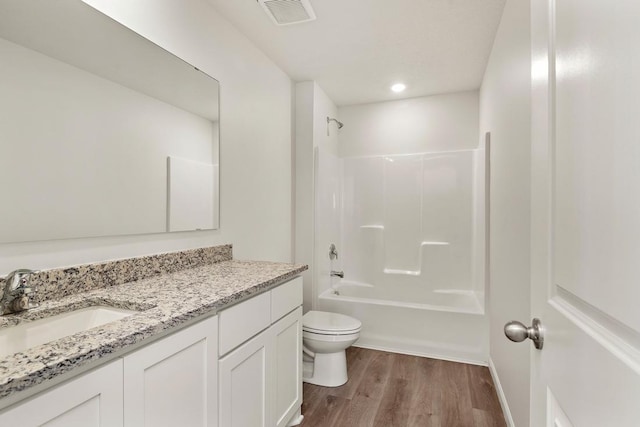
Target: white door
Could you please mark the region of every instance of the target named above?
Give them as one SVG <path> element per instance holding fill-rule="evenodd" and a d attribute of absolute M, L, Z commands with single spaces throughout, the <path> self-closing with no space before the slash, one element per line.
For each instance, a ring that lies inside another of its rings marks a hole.
<path fill-rule="evenodd" d="M 532 348 L 532 426 L 619 427 L 640 425 L 640 3 L 635 0 L 533 0 L 532 5 L 532 292 L 532 315 L 541 319 L 545 328 L 544 347 L 540 352 Z"/>

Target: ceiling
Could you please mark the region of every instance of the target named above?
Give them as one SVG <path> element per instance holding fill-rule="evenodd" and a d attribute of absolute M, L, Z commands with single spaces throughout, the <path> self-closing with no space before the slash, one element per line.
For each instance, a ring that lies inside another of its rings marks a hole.
<path fill-rule="evenodd" d="M 208 0 L 211 4 L 275 62 L 295 81 L 315 80 L 337 105 L 347 105 L 475 89 L 479 88 L 502 12 L 505 0 L 310 0 L 318 19 L 310 22 L 279 27 L 274 24 L 256 0 Z M 391 93 L 390 86 L 396 82 L 404 82 L 408 88 L 400 94 Z"/>

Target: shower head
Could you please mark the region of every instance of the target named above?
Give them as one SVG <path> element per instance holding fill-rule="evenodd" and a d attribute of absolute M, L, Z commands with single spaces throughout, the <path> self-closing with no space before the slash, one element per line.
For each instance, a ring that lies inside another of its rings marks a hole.
<path fill-rule="evenodd" d="M 336 122 L 339 130 L 340 129 L 345 125 L 343 123 L 334 118 L 327 117 L 327 124 L 328 124 L 332 121 Z"/>

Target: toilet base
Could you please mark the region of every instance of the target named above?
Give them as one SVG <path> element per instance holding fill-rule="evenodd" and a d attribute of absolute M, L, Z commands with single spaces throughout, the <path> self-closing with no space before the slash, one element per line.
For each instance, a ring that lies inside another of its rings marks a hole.
<path fill-rule="evenodd" d="M 304 368 L 303 381 L 312 384 L 327 387 L 337 387 L 346 383 L 348 379 L 347 373 L 346 352 L 343 350 L 335 353 L 316 353 L 313 362 L 304 362 L 307 363 L 313 363 L 312 373 L 310 377 L 307 376 L 310 370 Z"/>

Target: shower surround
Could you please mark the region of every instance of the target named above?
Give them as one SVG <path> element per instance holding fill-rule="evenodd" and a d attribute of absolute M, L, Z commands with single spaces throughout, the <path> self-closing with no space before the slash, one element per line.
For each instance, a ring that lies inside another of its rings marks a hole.
<path fill-rule="evenodd" d="M 396 155 L 339 158 L 316 148 L 315 169 L 316 212 L 315 273 L 314 282 L 317 308 L 354 316 L 363 322 L 359 346 L 482 364 L 487 363 L 487 320 L 485 315 L 486 247 L 487 149 L 476 149 Z M 328 249 L 331 242 L 338 246 L 338 260 L 329 260 Z M 329 276 L 330 270 L 344 270 L 344 280 Z"/>

